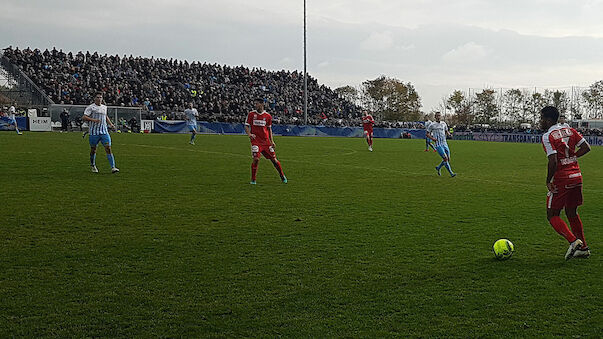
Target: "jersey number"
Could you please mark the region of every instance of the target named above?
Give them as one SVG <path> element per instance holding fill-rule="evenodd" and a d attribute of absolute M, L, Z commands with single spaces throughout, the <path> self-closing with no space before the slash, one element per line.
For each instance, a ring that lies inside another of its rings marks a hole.
<path fill-rule="evenodd" d="M 564 144 L 565 150 L 565 157 L 568 158 L 569 158 L 569 146 L 568 144 L 570 137 L 564 137 L 561 139 L 563 146 Z"/>

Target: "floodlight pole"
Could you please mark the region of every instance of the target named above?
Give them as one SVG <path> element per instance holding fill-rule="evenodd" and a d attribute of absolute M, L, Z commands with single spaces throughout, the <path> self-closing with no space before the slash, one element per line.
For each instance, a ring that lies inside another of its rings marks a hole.
<path fill-rule="evenodd" d="M 307 82 L 307 62 L 306 41 L 306 0 L 304 0 L 304 122 L 307 126 L 308 120 L 308 103 Z"/>

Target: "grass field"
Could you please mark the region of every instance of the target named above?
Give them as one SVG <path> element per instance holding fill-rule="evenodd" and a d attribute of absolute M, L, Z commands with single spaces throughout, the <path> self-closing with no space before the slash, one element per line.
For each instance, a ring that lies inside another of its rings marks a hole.
<path fill-rule="evenodd" d="M 436 154 L 423 152 L 423 140 L 375 140 L 375 152 L 369 153 L 362 139 L 276 137 L 277 152 L 290 182 L 284 185 L 267 159 L 260 162 L 257 186 L 249 185 L 250 160 L 248 139 L 243 136 L 199 136 L 195 147 L 187 144 L 187 135 L 112 134 L 114 151 L 121 174 L 111 175 L 103 152 L 96 158 L 100 174 L 89 173 L 87 142 L 78 134 L 0 133 L 0 159 L 2 216 L 0 220 L 0 337 L 232 337 L 236 336 L 345 337 L 601 337 L 603 330 L 603 272 L 601 244 L 603 240 L 603 149 L 596 148 L 581 160 L 585 184 L 585 204 L 580 210 L 592 255 L 590 259 L 564 261 L 567 244 L 547 223 L 544 210 L 546 157 L 540 145 L 450 141 L 455 178 L 437 177 L 433 168 L 440 162 Z M 498 238 L 509 238 L 517 250 L 511 261 L 496 262 L 490 248 Z"/>

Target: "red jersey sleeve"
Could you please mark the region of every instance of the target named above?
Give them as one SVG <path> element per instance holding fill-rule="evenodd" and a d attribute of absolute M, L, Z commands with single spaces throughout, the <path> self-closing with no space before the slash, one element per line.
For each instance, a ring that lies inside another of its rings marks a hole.
<path fill-rule="evenodd" d="M 571 127 L 572 134 L 571 139 L 572 137 L 572 144 L 576 146 L 574 147 L 579 147 L 580 145 L 586 141 L 580 133 L 576 130 L 572 128 Z"/>
<path fill-rule="evenodd" d="M 557 151 L 554 143 L 555 141 L 551 133 L 547 133 L 543 136 L 542 141 L 543 147 L 547 156 L 557 153 Z"/>
<path fill-rule="evenodd" d="M 252 122 L 253 118 L 252 119 L 253 112 L 249 112 L 247 117 L 245 125 L 251 126 L 253 121 Z"/>
<path fill-rule="evenodd" d="M 272 125 L 272 116 L 270 115 L 269 114 L 266 122 L 266 127 L 271 127 Z"/>

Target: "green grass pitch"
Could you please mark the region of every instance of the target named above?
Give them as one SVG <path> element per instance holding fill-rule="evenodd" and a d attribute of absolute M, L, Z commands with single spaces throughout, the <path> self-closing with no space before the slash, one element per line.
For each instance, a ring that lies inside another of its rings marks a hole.
<path fill-rule="evenodd" d="M 458 177 L 436 176 L 437 154 L 423 152 L 423 140 L 376 140 L 372 154 L 363 139 L 276 137 L 277 152 L 290 183 L 282 184 L 269 160 L 260 161 L 257 186 L 249 185 L 250 167 L 249 140 L 243 136 L 198 136 L 196 146 L 187 145 L 188 135 L 113 134 L 113 148 L 120 173 L 112 176 L 102 148 L 96 158 L 100 174 L 89 173 L 87 141 L 78 133 L 0 133 L 1 215 L 0 222 L 0 337 L 233 337 L 238 336 L 343 337 L 600 337 L 603 332 L 603 246 L 603 149 L 597 148 L 580 160 L 585 182 L 585 204 L 580 210 L 592 255 L 590 259 L 564 261 L 567 244 L 545 221 L 545 184 L 546 157 L 540 145 L 451 141 L 452 165 Z M 496 262 L 490 247 L 500 237 L 513 241 L 516 251 L 511 261 Z"/>

